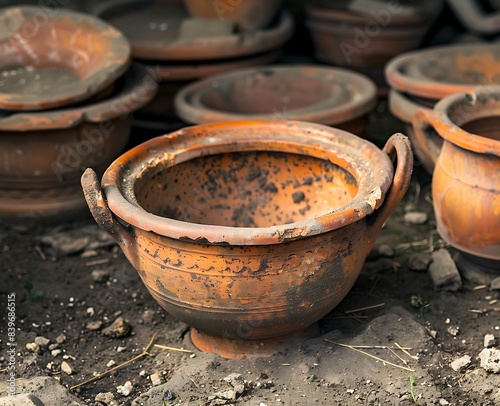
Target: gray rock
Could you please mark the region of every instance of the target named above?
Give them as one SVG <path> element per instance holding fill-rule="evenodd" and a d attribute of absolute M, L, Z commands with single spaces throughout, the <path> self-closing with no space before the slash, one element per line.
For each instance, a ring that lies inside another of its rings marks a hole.
<path fill-rule="evenodd" d="M 128 381 L 123 385 L 119 385 L 117 388 L 117 392 L 122 394 L 122 395 L 126 397 L 130 395 L 133 389 L 133 384 L 130 382 L 132 381 Z"/>
<path fill-rule="evenodd" d="M 395 256 L 395 253 L 393 248 L 386 244 L 383 244 L 385 245 L 381 245 L 378 249 L 379 253 L 382 257 L 387 257 L 391 258 Z"/>
<path fill-rule="evenodd" d="M 415 225 L 420 225 L 426 223 L 428 219 L 428 215 L 426 213 L 422 212 L 409 212 L 404 215 L 404 222 L 408 224 Z"/>
<path fill-rule="evenodd" d="M 114 394 L 110 392 L 106 392 L 104 393 L 100 393 L 96 395 L 95 400 L 96 402 L 100 402 L 108 406 L 117 406 L 118 404 L 115 399 Z"/>
<path fill-rule="evenodd" d="M 428 268 L 430 263 L 431 263 L 432 259 L 431 255 L 427 253 L 416 253 L 411 256 L 408 261 L 408 266 L 411 271 L 418 272 L 423 272 L 427 271 Z"/>
<path fill-rule="evenodd" d="M 462 287 L 462 281 L 459 272 L 449 252 L 445 249 L 441 249 L 432 253 L 432 262 L 429 267 L 429 272 L 436 290 L 456 291 Z"/>
<path fill-rule="evenodd" d="M 50 343 L 50 339 L 47 338 L 42 336 L 37 336 L 34 341 L 39 347 L 43 348 L 47 347 Z"/>
<path fill-rule="evenodd" d="M 35 353 L 39 353 L 40 352 L 40 348 L 39 345 L 34 342 L 30 342 L 32 343 L 28 343 L 25 345 L 26 349 L 30 351 Z"/>
<path fill-rule="evenodd" d="M 56 336 L 56 343 L 61 344 L 65 342 L 66 338 L 64 334 L 60 334 L 57 338 Z"/>
<path fill-rule="evenodd" d="M 87 404 L 75 396 L 60 383 L 52 377 L 41 376 L 29 379 L 21 379 L 17 381 L 16 389 L 18 393 L 27 393 L 32 395 L 40 400 L 44 406 L 84 406 Z M 3 394 L 2 385 L 3 382 L 0 382 L 0 393 Z"/>
<path fill-rule="evenodd" d="M 496 373 L 500 373 L 500 350 L 492 348 L 484 348 L 479 355 L 481 368 L 482 367 L 488 372 Z"/>
<path fill-rule="evenodd" d="M 495 346 L 496 344 L 496 339 L 494 335 L 492 334 L 486 334 L 484 338 L 484 348 L 490 348 Z"/>
<path fill-rule="evenodd" d="M 490 289 L 493 290 L 500 290 L 500 277 L 499 277 L 495 279 L 490 283 Z"/>
<path fill-rule="evenodd" d="M 31 394 L 17 394 L 19 395 L 4 397 L 0 397 L 0 405 L 3 406 L 45 406 L 41 400 L 35 396 Z"/>
<path fill-rule="evenodd" d="M 131 331 L 131 326 L 126 320 L 119 316 L 111 325 L 106 328 L 102 330 L 102 335 L 113 338 L 120 338 L 128 335 Z"/>

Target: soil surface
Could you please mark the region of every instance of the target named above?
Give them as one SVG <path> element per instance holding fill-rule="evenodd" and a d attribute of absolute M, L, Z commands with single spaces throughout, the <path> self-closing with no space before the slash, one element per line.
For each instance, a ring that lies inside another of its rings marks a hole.
<path fill-rule="evenodd" d="M 352 290 L 342 303 L 320 322 L 322 336 L 300 342 L 271 357 L 231 360 L 198 351 L 190 341 L 188 327 L 162 310 L 147 292 L 138 275 L 115 244 L 100 234 L 90 215 L 73 222 L 56 221 L 48 225 L 22 224 L 2 225 L 0 229 L 0 300 L 2 311 L 0 330 L 0 397 L 8 394 L 9 362 L 6 306 L 9 294 L 15 293 L 16 393 L 33 393 L 47 405 L 79 404 L 102 405 L 293 405 L 500 405 L 500 375 L 485 371 L 478 357 L 484 347 L 484 338 L 488 333 L 500 338 L 500 291 L 490 289 L 490 279 L 469 281 L 462 278 L 462 287 L 455 292 L 436 290 L 426 265 L 431 254 L 444 247 L 452 253 L 436 232 L 430 195 L 430 179 L 417 163 L 410 188 L 404 200 L 391 216 L 382 230 L 374 250 Z M 390 134 L 404 127 L 388 114 L 386 103 L 381 102 L 373 115 L 367 134 L 380 146 Z M 50 250 L 50 241 L 58 232 L 76 231 L 64 247 L 65 253 Z M 465 356 L 464 366 L 453 369 L 450 363 Z M 347 345 L 380 346 L 376 348 L 355 348 L 342 346 L 335 343 Z M 424 263 L 421 271 L 412 271 L 416 260 Z M 153 340 L 154 344 L 182 349 L 186 352 L 148 345 Z M 103 373 L 124 363 L 123 367 Z"/>

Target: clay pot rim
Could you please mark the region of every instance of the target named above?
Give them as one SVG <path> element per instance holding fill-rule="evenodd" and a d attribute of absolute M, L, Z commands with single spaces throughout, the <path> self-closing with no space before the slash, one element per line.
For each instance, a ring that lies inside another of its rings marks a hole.
<path fill-rule="evenodd" d="M 402 121 L 408 124 L 412 124 L 412 120 L 414 115 L 420 110 L 425 110 L 432 113 L 432 109 L 411 99 L 406 95 L 393 89 L 392 88 L 389 92 L 388 103 L 389 109 L 393 115 Z"/>
<path fill-rule="evenodd" d="M 135 227 L 174 239 L 211 244 L 252 245 L 277 244 L 323 233 L 343 227 L 360 220 L 371 214 L 381 206 L 392 182 L 394 170 L 390 157 L 371 143 L 347 132 L 322 125 L 295 121 L 281 122 L 257 121 L 243 121 L 208 124 L 184 128 L 173 133 L 152 139 L 122 155 L 106 170 L 101 183 L 111 211 L 121 220 Z M 190 223 L 163 217 L 149 213 L 140 206 L 135 197 L 134 186 L 137 178 L 143 176 L 148 169 L 167 161 L 171 165 L 204 156 L 214 154 L 247 151 L 279 151 L 326 158 L 351 173 L 358 183 L 358 192 L 349 205 L 304 221 L 262 228 L 231 227 Z M 367 155 L 371 159 L 366 162 Z"/>
<path fill-rule="evenodd" d="M 280 48 L 260 54 L 247 56 L 242 58 L 208 62 L 201 61 L 183 65 L 168 65 L 168 63 L 147 65 L 150 73 L 154 75 L 157 80 L 169 82 L 174 81 L 195 80 L 209 76 L 213 74 L 220 74 L 223 70 L 232 71 L 238 69 L 246 68 L 250 66 L 264 65 L 279 58 L 282 52 Z"/>
<path fill-rule="evenodd" d="M 354 25 L 365 24 L 374 21 L 374 17 L 370 14 L 366 13 L 362 13 L 346 9 L 323 6 L 312 1 L 305 2 L 305 10 L 308 20 L 322 21 L 328 24 L 335 23 L 346 23 Z M 427 24 L 429 17 L 429 13 L 422 12 L 409 16 L 393 14 L 391 16 L 396 18 L 395 20 L 391 20 L 392 25 L 399 25 L 406 26 Z"/>
<path fill-rule="evenodd" d="M 4 118 L 0 118 L 0 131 L 17 131 L 21 134 L 28 131 L 57 130 L 71 128 L 86 122 L 96 123 L 132 113 L 145 105 L 154 98 L 158 90 L 158 86 L 154 78 L 147 72 L 146 68 L 138 64 L 134 63 L 124 75 L 125 84 L 118 94 L 104 100 L 79 107 L 71 107 L 49 111 L 22 113 L 14 114 Z"/>
<path fill-rule="evenodd" d="M 454 83 L 445 83 L 428 78 L 429 79 L 415 78 L 407 75 L 404 71 L 409 64 L 414 63 L 418 63 L 418 61 L 431 55 L 439 54 L 441 58 L 447 58 L 446 54 L 457 52 L 464 53 L 480 48 L 485 50 L 498 48 L 498 44 L 487 44 L 480 43 L 464 45 L 465 44 L 431 47 L 423 50 L 407 52 L 397 56 L 388 62 L 385 69 L 385 75 L 387 80 L 391 87 L 401 92 L 407 93 L 416 96 L 439 100 L 453 93 L 466 92 L 474 89 L 477 85 Z"/>
<path fill-rule="evenodd" d="M 404 24 L 406 25 L 385 27 L 375 36 L 372 38 L 379 39 L 394 39 L 398 40 L 400 39 L 411 38 L 423 35 L 428 29 L 425 25 L 419 26 L 413 26 Z M 311 30 L 344 36 L 348 35 L 344 27 L 338 24 L 323 20 L 313 19 L 306 20 L 307 27 Z M 354 23 L 353 26 L 357 26 Z"/>
<path fill-rule="evenodd" d="M 500 141 L 494 139 L 471 133 L 462 129 L 461 126 L 450 118 L 449 112 L 459 106 L 465 106 L 465 104 L 472 106 L 479 101 L 488 100 L 492 98 L 492 94 L 498 105 L 495 109 L 490 106 L 481 108 L 481 113 L 471 119 L 486 118 L 490 116 L 487 112 L 500 114 L 500 85 L 494 86 L 479 86 L 472 91 L 453 94 L 444 98 L 438 102 L 434 108 L 432 116 L 434 125 L 436 130 L 442 138 L 458 146 L 470 151 L 498 156 L 500 156 Z"/>
<path fill-rule="evenodd" d="M 369 113 L 377 103 L 377 90 L 375 84 L 365 75 L 346 69 L 334 67 L 325 67 L 318 65 L 299 65 L 285 66 L 275 65 L 241 70 L 215 75 L 188 85 L 179 91 L 175 98 L 175 106 L 177 115 L 184 120 L 195 124 L 208 122 L 250 120 L 274 120 L 276 115 L 272 113 L 264 114 L 240 114 L 217 110 L 204 106 L 193 105 L 190 100 L 194 95 L 211 88 L 211 83 L 215 81 L 231 81 L 235 79 L 257 74 L 261 71 L 285 72 L 286 73 L 295 74 L 325 82 L 323 75 L 328 75 L 332 85 L 355 84 L 362 90 L 357 93 L 347 92 L 349 99 L 347 103 L 335 105 L 335 95 L 316 104 L 285 112 L 292 120 L 303 121 L 332 125 L 338 124 L 349 121 Z"/>
<path fill-rule="evenodd" d="M 21 94 L 0 92 L 0 108 L 8 110 L 44 110 L 69 105 L 81 101 L 94 95 L 110 85 L 130 67 L 131 61 L 131 48 L 125 36 L 109 24 L 89 14 L 70 10 L 62 9 L 54 16 L 46 12 L 43 7 L 29 6 L 15 6 L 2 9 L 0 13 L 0 18 L 8 13 L 18 13 L 28 19 L 37 13 L 43 12 L 52 21 L 67 19 L 75 24 L 75 30 L 82 25 L 99 32 L 100 37 L 107 40 L 108 48 L 100 51 L 106 56 L 101 68 L 94 71 L 88 76 L 63 87 L 64 92 L 57 91 L 53 93 L 37 94 Z M 13 36 L 10 35 L 1 39 L 3 40 Z"/>
<path fill-rule="evenodd" d="M 249 56 L 275 49 L 283 45 L 292 37 L 294 29 L 294 20 L 289 10 L 283 9 L 279 15 L 277 24 L 273 27 L 246 32 L 240 32 L 224 36 L 182 40 L 176 40 L 163 43 L 156 43 L 145 41 L 136 41 L 132 38 L 128 38 L 131 45 L 133 57 L 144 60 L 181 61 L 198 61 Z M 144 3 L 139 0 L 119 0 L 103 5 L 94 12 L 105 20 L 111 18 L 108 14 L 125 4 L 129 6 L 135 3 Z"/>

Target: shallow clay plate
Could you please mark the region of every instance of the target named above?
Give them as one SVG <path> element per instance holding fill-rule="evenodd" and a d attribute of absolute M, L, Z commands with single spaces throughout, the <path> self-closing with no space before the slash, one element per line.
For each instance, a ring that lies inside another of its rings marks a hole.
<path fill-rule="evenodd" d="M 125 37 L 118 31 L 99 19 L 82 13 L 58 9 L 57 12 L 48 8 L 25 6 L 4 9 L 0 11 L 0 108 L 7 110 L 43 110 L 68 105 L 89 98 L 109 86 L 128 69 L 130 62 L 130 47 Z"/>
<path fill-rule="evenodd" d="M 236 71 L 211 77 L 187 86 L 176 97 L 175 103 L 177 113 L 182 119 L 192 123 L 204 123 L 221 121 L 250 120 L 277 120 L 292 119 L 333 125 L 355 119 L 371 111 L 376 102 L 376 88 L 372 81 L 360 74 L 338 68 L 310 66 L 271 66 Z"/>
<path fill-rule="evenodd" d="M 194 20 L 190 18 L 186 9 L 178 5 L 160 2 L 137 0 L 120 0 L 105 4 L 95 11 L 97 15 L 106 20 L 124 33 L 130 41 L 134 58 L 150 60 L 164 60 L 178 61 L 209 60 L 247 56 L 276 49 L 287 41 L 293 33 L 293 21 L 289 12 L 283 12 L 277 20 L 270 28 L 248 32 L 237 32 L 231 28 L 231 22 L 222 20 Z M 203 24 L 211 24 L 205 31 Z M 211 34 L 206 34 L 211 30 Z"/>
<path fill-rule="evenodd" d="M 399 91 L 422 97 L 438 100 L 451 94 L 459 92 L 469 91 L 480 85 L 500 84 L 500 44 L 475 44 L 437 47 L 427 50 L 407 53 L 399 56 L 390 61 L 386 68 L 386 76 L 390 85 Z"/>

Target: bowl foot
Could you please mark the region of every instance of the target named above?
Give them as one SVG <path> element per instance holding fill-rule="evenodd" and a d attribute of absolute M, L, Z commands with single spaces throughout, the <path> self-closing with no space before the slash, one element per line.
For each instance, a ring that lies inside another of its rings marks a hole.
<path fill-rule="evenodd" d="M 458 269 L 463 278 L 475 283 L 482 284 L 489 284 L 494 279 L 500 276 L 500 260 L 490 259 L 484 258 L 459 251 L 453 256 Z"/>
<path fill-rule="evenodd" d="M 198 349 L 202 351 L 216 354 L 225 358 L 236 359 L 243 359 L 251 357 L 263 357 L 270 356 L 289 347 L 295 342 L 320 335 L 320 326 L 315 322 L 314 324 L 302 330 L 286 335 L 269 339 L 257 340 L 243 340 L 231 339 L 219 336 L 210 335 L 193 328 L 191 330 L 191 339 L 193 343 Z"/>

